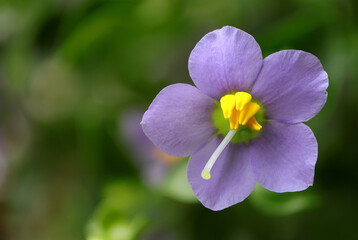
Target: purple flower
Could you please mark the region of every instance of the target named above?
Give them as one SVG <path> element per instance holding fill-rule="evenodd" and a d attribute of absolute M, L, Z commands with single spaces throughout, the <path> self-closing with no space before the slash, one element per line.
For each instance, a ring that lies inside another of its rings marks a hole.
<path fill-rule="evenodd" d="M 267 189 L 276 192 L 287 192 L 304 190 L 313 184 L 314 169 L 318 153 L 318 146 L 314 135 L 308 126 L 302 123 L 309 120 L 317 114 L 325 104 L 327 96 L 328 78 L 319 60 L 311 54 L 296 50 L 286 50 L 277 52 L 263 59 L 260 47 L 252 36 L 236 28 L 227 26 L 206 34 L 194 48 L 189 58 L 189 72 L 197 88 L 187 84 L 174 84 L 163 89 L 156 97 L 144 115 L 141 123 L 145 133 L 158 148 L 170 155 L 181 157 L 191 155 L 187 170 L 188 178 L 194 192 L 203 205 L 213 210 L 220 210 L 242 201 L 251 193 L 257 182 Z"/>
<path fill-rule="evenodd" d="M 158 187 L 162 184 L 163 180 L 167 178 L 168 173 L 176 162 L 178 162 L 181 158 L 174 157 L 166 154 L 153 145 L 152 143 L 143 132 L 142 128 L 140 126 L 140 122 L 142 118 L 141 110 L 133 110 L 126 113 L 121 119 L 119 123 L 119 132 L 121 137 L 123 137 L 128 144 L 126 146 L 134 156 L 133 160 L 135 160 L 136 165 L 138 165 L 141 175 L 145 183 L 146 183 L 152 187 Z"/>
<path fill-rule="evenodd" d="M 144 133 L 140 124 L 142 117 L 142 111 L 138 109 L 133 109 L 129 110 L 126 110 L 126 114 L 121 117 L 118 126 L 118 132 L 121 139 L 126 145 L 126 147 L 132 155 L 132 159 L 137 166 L 143 181 L 147 186 L 161 192 L 164 195 L 179 201 L 190 203 L 197 201 L 189 184 L 186 179 L 186 169 L 185 162 L 179 162 L 183 158 L 174 157 L 167 154 L 158 149 L 147 137 Z"/>

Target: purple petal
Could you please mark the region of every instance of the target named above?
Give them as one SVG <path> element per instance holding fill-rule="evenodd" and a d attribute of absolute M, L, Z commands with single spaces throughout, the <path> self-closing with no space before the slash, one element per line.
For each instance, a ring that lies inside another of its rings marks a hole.
<path fill-rule="evenodd" d="M 312 185 L 314 176 L 314 170 L 317 159 L 318 151 L 318 147 L 317 142 L 313 133 L 309 127 L 302 123 L 292 125 L 280 123 L 275 121 L 271 121 L 265 124 L 262 134 L 250 144 L 250 153 L 252 169 L 258 182 L 267 189 L 276 192 L 290 192 L 303 190 Z"/>
<path fill-rule="evenodd" d="M 152 152 L 154 147 L 153 143 L 152 143 L 144 133 L 142 128 L 140 124 L 143 116 L 143 110 L 131 109 L 132 110 L 127 110 L 125 114 L 120 118 L 118 130 L 119 130 L 118 135 L 122 138 L 124 142 L 128 143 L 128 146 L 133 153 L 143 153 L 144 156 L 148 156 L 145 159 L 141 158 L 140 161 L 146 161 L 150 158 L 148 153 Z"/>
<path fill-rule="evenodd" d="M 267 116 L 271 119 L 287 123 L 297 123 L 307 121 L 316 115 L 322 108 L 326 102 L 327 94 L 326 90 L 328 86 L 328 77 L 321 64 L 318 58 L 311 54 L 302 51 L 292 50 L 285 50 L 273 54 L 264 59 L 263 67 L 253 87 L 252 92 L 253 97 L 259 99 L 264 105 L 267 112 Z"/>
<path fill-rule="evenodd" d="M 250 166 L 249 151 L 247 146 L 243 144 L 239 145 L 235 145 L 229 144 L 224 150 L 214 165 L 211 171 L 211 180 L 206 180 L 202 179 L 201 172 L 210 157 L 222 140 L 220 137 L 215 137 L 207 144 L 196 151 L 189 160 L 187 171 L 188 178 L 194 192 L 197 197 L 202 203 L 206 207 L 213 210 L 221 210 L 244 200 L 251 193 L 254 188 L 256 183 Z"/>
<path fill-rule="evenodd" d="M 133 159 L 137 165 L 144 180 L 146 184 L 147 183 L 151 186 L 159 186 L 166 177 L 170 167 L 168 164 L 165 164 L 165 160 L 161 160 L 161 156 L 157 149 L 144 133 L 140 124 L 143 115 L 141 110 L 129 110 L 125 115 L 121 117 L 119 124 L 119 134 L 123 141 L 123 142 L 127 144 L 126 148 L 127 147 L 133 155 Z"/>
<path fill-rule="evenodd" d="M 253 83 L 256 79 L 262 65 L 262 55 L 260 47 L 252 36 L 245 32 L 233 27 L 227 26 L 206 34 L 197 44 L 191 53 L 189 60 L 189 72 L 192 79 L 196 86 L 206 94 L 216 99 L 220 99 L 224 95 L 230 92 L 239 91 L 247 91 L 251 88 Z"/>
<path fill-rule="evenodd" d="M 173 156 L 180 157 L 188 156 L 190 154 L 214 134 L 215 130 L 213 126 L 211 118 L 212 110 L 215 106 L 214 101 L 196 88 L 187 84 L 174 84 L 163 89 L 155 98 L 149 108 L 145 113 L 142 120 L 143 131 L 148 137 L 159 149 L 168 154 Z"/>

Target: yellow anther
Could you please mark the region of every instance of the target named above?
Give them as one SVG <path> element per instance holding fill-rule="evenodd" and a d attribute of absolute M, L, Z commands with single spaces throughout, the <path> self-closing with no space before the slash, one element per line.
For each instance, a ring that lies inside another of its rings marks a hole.
<path fill-rule="evenodd" d="M 236 129 L 234 130 L 238 129 L 239 125 L 239 123 L 240 111 L 238 111 L 235 109 L 234 109 L 231 116 L 229 120 L 230 120 L 230 128 L 232 129 Z"/>
<path fill-rule="evenodd" d="M 259 131 L 262 127 L 257 121 L 254 115 L 259 111 L 261 107 L 257 103 L 251 102 L 252 97 L 249 93 L 243 92 L 236 92 L 235 95 L 231 94 L 225 96 L 221 98 L 220 102 L 224 117 L 224 118 L 229 119 L 231 129 L 236 130 L 239 128 L 239 125 L 246 125 L 252 129 L 252 130 Z"/>
<path fill-rule="evenodd" d="M 247 104 L 252 100 L 252 96 L 248 93 L 244 92 L 238 92 L 235 94 L 236 106 L 236 110 L 242 111 L 243 109 L 246 105 Z"/>
<path fill-rule="evenodd" d="M 235 96 L 233 95 L 225 95 L 225 96 L 221 98 L 220 102 L 224 117 L 224 118 L 229 119 L 231 116 L 236 104 L 235 100 Z"/>
<path fill-rule="evenodd" d="M 247 122 L 247 126 L 249 126 L 252 130 L 259 131 L 262 127 L 257 121 L 255 117 L 253 117 Z"/>
<path fill-rule="evenodd" d="M 252 117 L 259 111 L 260 107 L 258 104 L 251 102 L 247 104 L 241 112 L 239 119 L 239 123 L 243 125 L 247 125 L 246 124 L 251 117 Z"/>

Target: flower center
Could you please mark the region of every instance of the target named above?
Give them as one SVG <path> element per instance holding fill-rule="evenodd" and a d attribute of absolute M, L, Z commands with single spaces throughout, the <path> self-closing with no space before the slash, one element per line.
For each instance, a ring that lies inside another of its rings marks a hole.
<path fill-rule="evenodd" d="M 236 92 L 238 93 L 226 95 L 220 99 L 220 103 L 223 114 L 225 119 L 229 119 L 230 124 L 230 128 L 236 130 L 238 129 L 239 125 L 246 125 L 255 131 L 259 131 L 262 127 L 256 120 L 255 115 L 260 109 L 260 105 L 252 101 L 251 103 L 252 97 L 249 93 L 243 92 Z"/>
<path fill-rule="evenodd" d="M 204 168 L 201 174 L 202 178 L 206 180 L 210 179 L 211 177 L 210 171 L 217 159 L 225 148 L 231 141 L 234 143 L 249 142 L 249 140 L 257 136 L 262 127 L 258 122 L 255 115 L 258 117 L 259 121 L 263 121 L 263 110 L 257 102 L 253 102 L 250 94 L 246 92 L 237 92 L 234 94 L 230 94 L 223 96 L 220 100 L 220 107 L 217 107 L 213 112 L 213 121 L 218 130 L 218 135 L 226 135 L 225 137 L 209 159 Z M 238 132 L 237 136 L 234 135 Z M 227 120 L 229 120 L 229 125 Z"/>

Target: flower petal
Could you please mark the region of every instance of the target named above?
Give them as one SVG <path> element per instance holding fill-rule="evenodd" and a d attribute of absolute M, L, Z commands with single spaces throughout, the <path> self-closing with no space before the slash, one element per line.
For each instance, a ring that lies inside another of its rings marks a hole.
<path fill-rule="evenodd" d="M 172 156 L 181 157 L 187 156 L 214 134 L 214 129 L 211 118 L 211 113 L 215 105 L 214 101 L 196 88 L 187 84 L 174 84 L 163 89 L 156 97 L 144 115 L 141 123 L 144 132 L 153 143 L 162 151 Z"/>
<path fill-rule="evenodd" d="M 133 159 L 135 163 L 138 167 L 143 178 L 145 183 L 147 183 L 153 187 L 159 186 L 167 176 L 169 169 L 169 165 L 165 164 L 166 156 L 170 156 L 163 153 L 157 149 L 144 133 L 140 123 L 142 119 L 143 115 L 143 111 L 138 109 L 134 110 L 127 111 L 125 115 L 121 117 L 119 124 L 119 134 L 123 142 L 128 144 L 124 147 L 129 148 L 131 154 L 133 154 Z"/>
<path fill-rule="evenodd" d="M 318 151 L 318 147 L 316 139 L 313 133 L 309 127 L 302 123 L 292 125 L 280 123 L 275 121 L 270 121 L 264 125 L 262 134 L 256 139 L 251 142 L 250 149 L 250 153 L 252 168 L 257 181 L 264 187 L 269 190 L 276 192 L 290 192 L 303 190 L 312 185 L 314 176 L 314 170 L 317 159 Z"/>
<path fill-rule="evenodd" d="M 259 99 L 264 104 L 268 117 L 275 120 L 286 123 L 297 123 L 307 121 L 316 115 L 322 108 L 326 102 L 327 94 L 326 90 L 328 86 L 328 77 L 321 64 L 318 58 L 311 54 L 306 52 L 295 50 L 285 50 L 273 54 L 264 59 L 263 67 L 254 85 L 251 93 L 253 97 Z"/>
<path fill-rule="evenodd" d="M 197 150 L 191 157 L 188 164 L 187 173 L 189 181 L 195 194 L 204 206 L 212 210 L 221 210 L 244 200 L 253 190 L 256 184 L 253 174 L 251 170 L 248 147 L 244 144 L 236 145 L 229 144 L 224 150 L 216 162 L 211 171 L 211 179 L 207 180 L 202 179 L 201 172 L 210 157 L 223 139 L 216 137 L 209 141 L 206 145 Z"/>
<path fill-rule="evenodd" d="M 252 36 L 245 32 L 233 27 L 227 26 L 209 33 L 200 40 L 192 51 L 189 58 L 189 72 L 192 79 L 196 86 L 205 93 L 215 99 L 219 99 L 224 95 L 231 92 L 243 91 L 247 91 L 251 88 L 253 83 L 256 79 L 262 65 L 262 55 L 260 47 Z"/>

